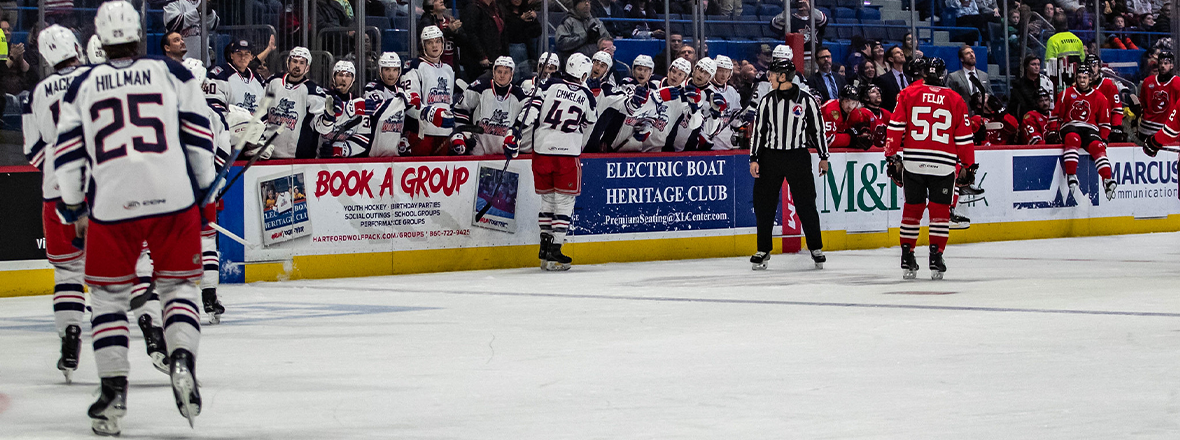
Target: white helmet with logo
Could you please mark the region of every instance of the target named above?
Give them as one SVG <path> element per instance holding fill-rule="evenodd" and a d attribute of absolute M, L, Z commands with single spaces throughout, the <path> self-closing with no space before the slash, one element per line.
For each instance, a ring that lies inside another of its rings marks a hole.
<path fill-rule="evenodd" d="M 307 48 L 300 46 L 295 46 L 289 53 L 288 58 L 304 58 L 309 66 L 312 62 L 312 58 L 310 52 Z"/>
<path fill-rule="evenodd" d="M 514 61 L 511 57 L 505 56 L 500 56 L 495 60 L 493 64 L 493 68 L 502 66 L 507 67 L 514 71 L 516 66 Z"/>
<path fill-rule="evenodd" d="M 793 61 L 793 53 L 792 49 L 788 46 L 783 44 L 779 44 L 773 49 L 772 54 L 772 59 L 775 60 L 789 59 Z"/>
<path fill-rule="evenodd" d="M 732 70 L 734 67 L 732 59 L 726 56 L 722 55 L 718 55 L 715 59 L 716 67 L 719 69 L 727 69 Z"/>
<path fill-rule="evenodd" d="M 595 62 L 600 62 L 608 66 L 613 65 L 613 57 L 608 53 L 604 51 L 598 51 L 593 55 L 592 60 Z"/>
<path fill-rule="evenodd" d="M 432 26 L 423 27 L 421 33 L 420 38 L 423 42 L 434 39 L 439 38 L 443 38 L 444 34 L 438 26 Z"/>
<path fill-rule="evenodd" d="M 98 10 L 95 20 L 96 33 L 103 44 L 108 46 L 141 41 L 141 35 L 140 14 L 132 4 L 123 0 L 104 2 Z"/>
<path fill-rule="evenodd" d="M 567 74 L 578 81 L 584 81 L 591 71 L 592 69 L 592 62 L 588 57 L 581 53 L 572 53 L 567 60 L 565 69 Z"/>
<path fill-rule="evenodd" d="M 559 59 L 557 55 L 549 52 L 544 52 L 539 59 L 539 63 L 542 65 L 549 65 L 557 67 L 560 67 L 560 63 Z"/>
<path fill-rule="evenodd" d="M 202 61 L 194 58 L 187 58 L 182 61 L 182 64 L 192 72 L 193 76 L 198 79 L 199 82 L 204 82 L 207 76 L 207 70 Z"/>
<path fill-rule="evenodd" d="M 677 58 L 671 64 L 670 68 L 675 68 L 687 74 L 691 74 L 691 69 L 692 67 L 688 60 L 684 58 Z"/>
<path fill-rule="evenodd" d="M 717 66 L 716 62 L 712 58 L 706 57 L 697 61 L 696 68 L 700 69 L 708 73 L 710 77 L 714 76 L 716 74 Z"/>
<path fill-rule="evenodd" d="M 399 56 L 396 52 L 384 52 L 381 56 L 378 62 L 379 67 L 383 68 L 387 67 L 400 68 L 402 67 L 402 63 Z"/>
<path fill-rule="evenodd" d="M 633 61 L 633 68 L 639 66 L 646 67 L 650 69 L 654 69 L 654 62 L 650 55 L 637 55 Z"/>
<path fill-rule="evenodd" d="M 333 74 L 340 72 L 345 72 L 351 74 L 355 76 L 356 72 L 355 66 L 351 61 L 341 60 L 336 63 L 333 68 Z"/>
<path fill-rule="evenodd" d="M 55 24 L 41 31 L 38 36 L 39 53 L 47 61 L 50 66 L 55 66 L 60 63 L 67 60 L 80 57 L 82 50 L 73 32 L 59 25 Z"/>
<path fill-rule="evenodd" d="M 86 55 L 90 64 L 98 64 L 106 62 L 107 60 L 106 54 L 98 35 L 92 35 L 88 42 L 86 50 Z"/>

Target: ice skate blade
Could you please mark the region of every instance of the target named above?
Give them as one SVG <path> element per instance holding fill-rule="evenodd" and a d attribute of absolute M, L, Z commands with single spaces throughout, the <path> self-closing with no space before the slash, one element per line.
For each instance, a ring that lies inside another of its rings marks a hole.
<path fill-rule="evenodd" d="M 944 272 L 940 271 L 932 271 L 931 274 L 931 279 L 934 280 L 943 280 Z"/>
<path fill-rule="evenodd" d="M 167 358 L 165 354 L 161 352 L 149 353 L 153 365 L 157 370 L 165 374 L 170 374 L 170 370 L 167 362 Z"/>
<path fill-rule="evenodd" d="M 72 369 L 68 369 L 60 368 L 59 366 L 59 368 L 63 374 L 65 379 L 65 382 L 67 385 L 72 384 L 72 373 L 75 371 Z"/>
<path fill-rule="evenodd" d="M 824 267 L 824 263 L 822 262 L 816 262 L 815 265 L 815 269 L 820 270 L 822 270 Z"/>
<path fill-rule="evenodd" d="M 119 419 L 116 417 L 112 417 L 107 420 L 97 419 L 92 419 L 92 432 L 97 435 L 102 436 L 120 436 L 121 432 L 121 429 L 119 425 Z"/>
<path fill-rule="evenodd" d="M 543 269 L 547 271 L 568 271 L 572 265 L 560 263 L 555 261 L 548 261 L 543 265 Z"/>
<path fill-rule="evenodd" d="M 210 314 L 209 317 L 209 324 L 212 325 L 216 325 L 220 323 L 221 321 L 221 315 L 219 314 Z"/>
<path fill-rule="evenodd" d="M 917 270 L 915 269 L 903 269 L 903 279 L 910 280 L 915 279 Z"/>
<path fill-rule="evenodd" d="M 180 366 L 176 370 L 172 376 L 172 385 L 179 412 L 188 420 L 191 428 L 195 427 L 194 424 L 195 417 L 200 414 L 200 405 L 192 401 L 193 390 L 195 389 L 195 382 L 189 371 L 186 367 Z"/>
<path fill-rule="evenodd" d="M 971 225 L 970 223 L 952 223 L 949 225 L 949 229 L 956 230 L 963 230 L 968 229 L 972 226 Z"/>
<path fill-rule="evenodd" d="M 767 263 L 763 262 L 764 263 L 756 263 L 752 264 L 752 270 L 756 271 L 760 271 L 768 269 L 767 268 Z"/>

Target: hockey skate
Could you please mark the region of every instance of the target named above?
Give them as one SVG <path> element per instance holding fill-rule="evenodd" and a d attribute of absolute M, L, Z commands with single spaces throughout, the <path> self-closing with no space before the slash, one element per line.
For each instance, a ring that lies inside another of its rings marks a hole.
<path fill-rule="evenodd" d="M 903 279 L 909 280 L 916 278 L 916 273 L 919 268 L 912 246 L 907 244 L 902 244 L 901 267 L 903 270 Z"/>
<path fill-rule="evenodd" d="M 1078 177 L 1074 174 L 1067 174 L 1066 177 L 1068 186 L 1071 191 L 1077 189 L 1079 186 L 1079 182 Z"/>
<path fill-rule="evenodd" d="M 815 264 L 815 269 L 823 269 L 823 266 L 826 261 L 826 257 L 821 249 L 816 249 L 811 251 L 811 256 Z"/>
<path fill-rule="evenodd" d="M 562 254 L 561 249 L 562 245 L 559 243 L 552 243 L 550 245 L 545 259 L 543 269 L 550 271 L 565 271 L 571 269 L 572 258 L 569 257 Z"/>
<path fill-rule="evenodd" d="M 153 326 L 152 318 L 147 315 L 143 315 L 138 320 L 138 324 L 143 334 L 146 350 L 148 355 L 151 359 L 154 367 L 161 372 L 167 374 L 169 373 L 166 344 L 164 337 L 164 332 L 162 328 Z"/>
<path fill-rule="evenodd" d="M 92 431 L 96 434 L 102 436 L 118 436 L 121 432 L 119 421 L 126 413 L 127 378 L 123 376 L 101 379 L 100 392 L 98 399 L 88 410 L 88 414 L 92 421 Z"/>
<path fill-rule="evenodd" d="M 212 325 L 220 324 L 221 316 L 226 310 L 218 300 L 215 288 L 206 288 L 202 290 L 202 295 L 204 310 L 209 317 L 211 326 Z"/>
<path fill-rule="evenodd" d="M 195 358 L 187 349 L 177 349 L 171 356 L 171 381 L 175 399 L 181 415 L 187 418 L 192 428 L 195 417 L 199 415 L 201 410 L 201 399 L 198 388 L 198 383 L 195 377 Z"/>
<path fill-rule="evenodd" d="M 57 368 L 64 374 L 67 385 L 72 383 L 72 373 L 78 368 L 78 362 L 81 346 L 80 327 L 77 325 L 68 325 L 65 331 L 65 336 L 61 338 L 62 343 L 61 348 L 61 356 L 57 364 Z"/>
<path fill-rule="evenodd" d="M 766 270 L 768 261 L 771 257 L 769 252 L 759 251 L 750 258 L 750 262 L 752 263 L 752 270 L 758 271 L 759 270 Z"/>
<path fill-rule="evenodd" d="M 970 227 L 971 219 L 957 214 L 953 209 L 950 214 L 950 220 L 949 229 L 967 229 Z"/>
<path fill-rule="evenodd" d="M 553 242 L 554 238 L 552 234 L 543 231 L 540 235 L 540 241 L 538 257 L 540 261 L 540 266 L 542 269 L 546 269 L 548 258 L 548 251 Z"/>
<path fill-rule="evenodd" d="M 930 258 L 931 280 L 942 280 L 943 276 L 947 269 L 943 257 L 943 253 L 939 251 L 937 245 L 930 245 L 930 253 L 929 260 Z"/>
<path fill-rule="evenodd" d="M 1103 183 L 1105 191 L 1108 201 L 1113 199 L 1115 195 L 1115 191 L 1118 185 L 1116 181 L 1112 179 L 1104 179 Z"/>

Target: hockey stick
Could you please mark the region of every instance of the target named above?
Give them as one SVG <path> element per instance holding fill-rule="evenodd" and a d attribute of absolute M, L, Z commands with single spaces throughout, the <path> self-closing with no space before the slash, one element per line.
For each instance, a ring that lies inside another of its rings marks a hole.
<path fill-rule="evenodd" d="M 279 126 L 272 136 L 266 140 L 262 147 L 258 149 L 258 153 L 251 157 L 238 173 L 222 188 L 220 192 L 216 193 L 216 197 L 208 203 L 214 203 L 222 199 L 227 192 L 240 177 L 263 156 L 263 152 L 269 148 L 277 137 L 281 134 L 284 128 Z M 230 168 L 227 162 L 226 171 Z"/>
<path fill-rule="evenodd" d="M 241 237 L 240 237 L 214 222 L 209 222 L 208 226 L 230 239 L 241 244 L 246 247 L 252 249 L 258 247 Z"/>
<path fill-rule="evenodd" d="M 224 181 L 230 169 L 242 152 L 250 136 L 243 135 L 237 144 L 233 146 L 230 156 L 225 163 L 225 165 L 218 173 L 210 186 L 209 192 L 205 197 L 201 204 L 202 207 L 219 200 L 224 193 L 224 188 L 219 195 L 217 188 L 220 183 Z M 275 98 L 274 92 L 268 90 L 260 102 L 255 113 L 248 123 L 247 127 L 253 127 L 262 120 L 264 114 L 269 113 L 268 109 Z"/>
<path fill-rule="evenodd" d="M 475 222 L 479 222 L 487 213 L 491 209 L 493 200 L 503 184 L 504 177 L 511 161 L 513 157 L 508 157 L 506 160 L 496 185 L 491 193 L 486 205 L 478 211 L 475 217 Z M 545 68 L 546 59 L 538 63 L 538 68 L 533 87 L 528 101 L 528 105 L 524 108 L 524 112 L 519 120 L 521 122 L 528 120 L 528 114 L 532 107 L 532 103 L 535 99 L 540 86 L 539 82 L 541 70 Z M 530 135 L 535 134 L 534 129 Z M 481 128 L 477 126 L 472 126 L 476 128 Z"/>

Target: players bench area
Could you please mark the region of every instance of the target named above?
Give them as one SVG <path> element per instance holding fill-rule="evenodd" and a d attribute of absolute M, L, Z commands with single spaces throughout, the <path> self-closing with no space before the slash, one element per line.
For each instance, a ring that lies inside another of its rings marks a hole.
<path fill-rule="evenodd" d="M 536 266 L 538 196 L 533 191 L 530 155 L 522 155 L 505 166 L 503 156 L 305 160 L 271 160 L 257 163 L 228 191 L 217 223 L 242 240 L 219 236 L 222 282 L 235 283 L 296 279 L 349 277 Z M 585 154 L 581 156 L 583 193 L 578 197 L 566 253 L 581 264 L 747 256 L 755 247 L 755 222 L 747 150 L 705 152 Z M 1180 231 L 1180 206 L 1177 163 L 1173 157 L 1149 157 L 1132 144 L 1113 144 L 1108 152 L 1119 187 L 1113 200 L 1107 200 L 1092 162 L 1084 154 L 1079 169 L 1080 188 L 1071 192 L 1062 173 L 1062 149 L 1057 145 L 977 146 L 979 196 L 963 196 L 957 211 L 973 220 L 970 228 L 951 231 L 951 243 Z M 815 179 L 825 246 L 828 251 L 896 246 L 904 195 L 884 173 L 884 153 L 876 148 L 867 151 L 835 149 L 830 158 L 831 173 Z M 31 166 L 0 167 L 0 206 L 4 206 L 0 252 L 0 296 L 52 294 L 52 271 L 45 257 L 40 218 L 40 176 Z M 775 242 L 776 252 L 794 252 L 802 247 L 801 231 L 786 190 L 779 217 L 782 239 Z M 476 213 L 490 203 L 487 213 L 476 222 Z"/>

